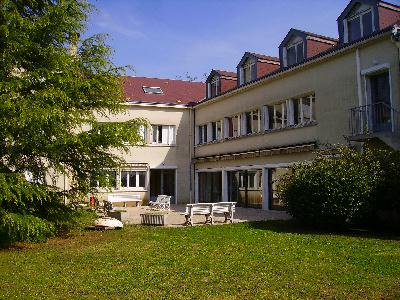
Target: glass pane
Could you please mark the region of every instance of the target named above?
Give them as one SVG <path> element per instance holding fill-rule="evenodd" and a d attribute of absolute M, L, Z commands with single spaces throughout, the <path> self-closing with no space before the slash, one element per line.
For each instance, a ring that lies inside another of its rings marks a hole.
<path fill-rule="evenodd" d="M 126 171 L 122 171 L 121 174 L 121 187 L 128 187 L 128 172 Z"/>
<path fill-rule="evenodd" d="M 302 99 L 302 108 L 303 118 L 303 122 L 305 122 L 305 123 L 310 121 L 310 101 L 309 97 Z"/>
<path fill-rule="evenodd" d="M 212 141 L 215 141 L 217 138 L 217 126 L 216 122 L 212 122 L 211 124 L 212 128 Z"/>
<path fill-rule="evenodd" d="M 158 127 L 157 125 L 153 125 L 152 128 L 152 133 L 153 137 L 152 141 L 153 143 L 157 143 L 158 139 Z"/>
<path fill-rule="evenodd" d="M 201 144 L 203 143 L 203 137 L 202 128 L 204 127 L 200 126 L 198 128 L 198 143 Z"/>
<path fill-rule="evenodd" d="M 245 113 L 246 129 L 246 134 L 249 134 L 253 132 L 252 128 L 251 113 L 252 112 L 247 112 Z"/>
<path fill-rule="evenodd" d="M 303 62 L 304 56 L 303 43 L 299 43 L 299 45 L 298 43 L 296 47 L 297 57 L 297 63 L 301 62 L 302 60 Z"/>
<path fill-rule="evenodd" d="M 146 172 L 138 172 L 139 176 L 139 187 L 143 187 L 144 188 L 145 186 Z"/>
<path fill-rule="evenodd" d="M 299 105 L 299 99 L 293 99 L 293 105 L 294 125 L 297 125 L 301 123 L 301 113 Z"/>
<path fill-rule="evenodd" d="M 372 22 L 372 13 L 371 11 L 363 15 L 362 16 L 363 32 L 363 36 L 366 36 L 372 33 L 373 29 Z"/>
<path fill-rule="evenodd" d="M 232 118 L 228 118 L 228 137 L 233 137 L 233 120 Z"/>
<path fill-rule="evenodd" d="M 239 136 L 239 117 L 237 116 L 233 116 L 235 117 L 232 117 L 233 134 L 234 137 Z"/>
<path fill-rule="evenodd" d="M 136 187 L 136 172 L 130 171 L 129 173 L 128 171 L 129 179 L 129 187 Z"/>
<path fill-rule="evenodd" d="M 157 138 L 158 138 L 157 140 L 160 145 L 162 142 L 162 130 L 163 126 L 159 125 L 158 127 L 157 125 Z"/>
<path fill-rule="evenodd" d="M 216 125 L 217 127 L 217 139 L 221 139 L 222 137 L 222 125 L 220 121 L 219 122 L 218 121 Z"/>
<path fill-rule="evenodd" d="M 253 111 L 252 116 L 252 132 L 254 133 L 259 132 L 259 112 L 260 111 L 257 110 Z"/>
<path fill-rule="evenodd" d="M 361 18 L 357 17 L 355 19 L 348 21 L 348 34 L 349 42 L 351 42 L 357 40 L 361 38 L 361 34 L 360 19 Z"/>
<path fill-rule="evenodd" d="M 274 116 L 274 129 L 277 129 L 282 128 L 282 106 L 281 104 L 277 104 L 275 105 L 274 106 L 275 111 Z"/>
<path fill-rule="evenodd" d="M 291 48 L 287 48 L 287 64 L 288 66 L 292 65 L 296 63 L 296 51 L 295 47 L 289 47 Z"/>

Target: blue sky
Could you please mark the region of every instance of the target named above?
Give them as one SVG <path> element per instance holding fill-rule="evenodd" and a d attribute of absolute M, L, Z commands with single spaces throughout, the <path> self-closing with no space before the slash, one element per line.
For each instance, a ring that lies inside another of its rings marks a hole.
<path fill-rule="evenodd" d="M 113 60 L 116 65 L 132 65 L 136 72 L 129 72 L 130 75 L 175 79 L 180 76 L 184 78 L 186 73 L 201 80 L 205 80 L 203 74 L 215 69 L 234 71 L 244 52 L 249 51 L 278 57 L 278 46 L 291 27 L 337 38 L 337 26 L 336 19 L 350 0 L 153 0 L 89 0 L 99 9 L 90 16 L 87 33 L 106 33 L 110 35 L 108 41 L 115 51 Z M 400 0 L 390 1 L 400 5 Z"/>

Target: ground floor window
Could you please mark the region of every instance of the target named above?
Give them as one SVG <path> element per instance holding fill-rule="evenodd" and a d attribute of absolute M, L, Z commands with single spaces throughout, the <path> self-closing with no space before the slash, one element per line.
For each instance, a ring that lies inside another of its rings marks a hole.
<path fill-rule="evenodd" d="M 120 184 L 121 188 L 137 188 L 142 187 L 140 188 L 145 188 L 146 184 L 146 172 L 144 171 L 138 171 L 123 170 L 121 173 L 120 180 Z"/>
<path fill-rule="evenodd" d="M 257 170 L 247 170 L 231 171 L 227 172 L 228 182 L 228 197 L 229 201 L 236 202 L 238 206 L 245 207 L 262 208 L 262 170 L 261 169 Z"/>
<path fill-rule="evenodd" d="M 204 203 L 208 203 L 221 202 L 222 200 L 222 172 L 199 172 L 198 175 L 198 181 L 199 193 L 198 202 Z"/>

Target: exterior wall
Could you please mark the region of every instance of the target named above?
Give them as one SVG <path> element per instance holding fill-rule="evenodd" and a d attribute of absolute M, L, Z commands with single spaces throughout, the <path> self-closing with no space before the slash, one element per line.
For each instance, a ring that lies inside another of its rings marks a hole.
<path fill-rule="evenodd" d="M 237 80 L 236 78 L 232 79 L 228 79 L 220 77 L 221 89 L 221 93 L 223 93 L 229 90 L 233 89 L 237 87 Z"/>
<path fill-rule="evenodd" d="M 281 147 L 316 142 L 320 144 L 328 143 L 333 144 L 348 144 L 345 136 L 349 134 L 349 109 L 366 103 L 367 96 L 364 72 L 369 70 L 373 72 L 382 68 L 389 68 L 391 80 L 392 105 L 396 108 L 400 107 L 399 72 L 399 62 L 398 49 L 390 39 L 389 33 L 375 40 L 370 41 L 355 48 L 350 48 L 339 53 L 318 60 L 247 86 L 195 107 L 195 125 L 204 124 L 249 111 L 284 100 L 309 94 L 314 92 L 316 100 L 316 122 L 300 128 L 289 128 L 237 137 L 195 146 L 195 158 L 211 157 L 210 159 L 198 160 L 194 166 L 195 170 L 212 171 L 233 168 L 249 168 L 253 166 L 286 165 L 299 161 L 312 159 L 314 155 L 310 152 L 297 153 L 284 155 L 274 155 L 249 159 L 223 158 L 225 159 L 211 158 L 215 155 L 239 153 L 260 149 Z M 357 63 L 359 55 L 359 66 Z"/>
<path fill-rule="evenodd" d="M 306 57 L 309 58 L 310 58 L 333 47 L 333 45 L 321 42 L 308 39 L 307 40 L 307 45 L 306 49 L 307 49 Z"/>
<path fill-rule="evenodd" d="M 191 135 L 191 113 L 189 108 L 180 108 L 128 105 L 126 114 L 111 116 L 109 120 L 100 118 L 99 121 L 116 121 L 121 122 L 140 117 L 148 119 L 151 124 L 156 125 L 176 125 L 176 145 L 162 145 L 152 144 L 149 140 L 146 146 L 140 147 L 131 147 L 128 153 L 117 153 L 123 156 L 127 163 L 140 164 L 145 164 L 151 169 L 176 169 L 176 197 L 177 203 L 190 203 L 190 191 L 191 183 L 190 178 L 191 174 L 190 165 L 190 150 L 192 146 Z M 115 190 L 114 193 L 122 193 L 126 192 L 138 195 L 145 201 L 149 200 L 149 178 L 149 170 L 147 172 L 147 183 L 145 189 L 137 188 Z M 108 193 L 103 193 L 99 198 L 106 199 Z M 152 128 L 149 128 L 147 136 L 149 139 L 149 132 Z"/>
<path fill-rule="evenodd" d="M 396 11 L 383 7 L 379 6 L 381 7 L 378 7 L 379 19 L 379 28 L 382 29 L 394 24 L 399 21 L 400 21 L 400 13 Z"/>

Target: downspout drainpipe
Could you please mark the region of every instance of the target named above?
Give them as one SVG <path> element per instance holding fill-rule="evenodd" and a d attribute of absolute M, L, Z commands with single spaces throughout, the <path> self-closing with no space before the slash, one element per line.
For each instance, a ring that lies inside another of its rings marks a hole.
<path fill-rule="evenodd" d="M 360 52 L 358 47 L 356 50 L 356 62 L 357 80 L 357 90 L 359 106 L 362 106 L 363 104 L 362 94 L 361 79 L 361 69 L 360 56 Z"/>

